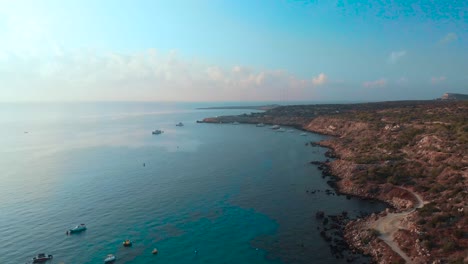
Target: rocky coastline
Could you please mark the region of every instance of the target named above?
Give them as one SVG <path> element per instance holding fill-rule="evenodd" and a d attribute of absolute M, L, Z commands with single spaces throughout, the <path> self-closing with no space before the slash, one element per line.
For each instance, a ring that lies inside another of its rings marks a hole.
<path fill-rule="evenodd" d="M 329 138 L 316 144 L 330 149 L 329 156 L 336 159 L 320 164 L 315 164 L 323 169 L 325 174 L 335 178 L 332 182 L 337 192 L 367 199 L 376 199 L 391 205 L 385 211 L 352 221 L 347 221 L 343 231 L 343 236 L 351 248 L 371 256 L 376 263 L 466 263 L 468 256 L 464 250 L 468 244 L 467 230 L 468 222 L 467 211 L 468 161 L 462 154 L 468 145 L 466 141 L 468 125 L 464 113 L 468 112 L 468 102 L 412 101 L 373 104 L 289 106 L 275 108 L 262 113 L 254 113 L 247 115 L 206 118 L 201 122 L 208 123 L 231 123 L 236 122 L 250 124 L 264 123 L 270 125 L 288 126 L 303 130 L 330 136 Z M 389 238 L 372 227 L 388 215 L 399 215 L 397 228 Z M 461 131 L 458 137 L 443 138 L 446 128 Z M 442 192 L 448 194 L 452 203 L 447 207 L 446 200 L 436 196 Z M 454 184 L 434 191 L 434 187 L 449 182 Z M 415 195 L 422 198 L 428 206 L 419 205 Z"/>

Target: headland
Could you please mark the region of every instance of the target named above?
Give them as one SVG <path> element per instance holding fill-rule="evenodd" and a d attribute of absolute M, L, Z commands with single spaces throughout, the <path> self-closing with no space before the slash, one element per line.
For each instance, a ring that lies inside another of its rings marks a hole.
<path fill-rule="evenodd" d="M 328 171 L 339 179 L 335 184 L 338 191 L 345 194 L 384 201 L 394 207 L 378 214 L 348 222 L 343 235 L 351 247 L 371 256 L 377 263 L 466 263 L 468 259 L 468 186 L 468 101 L 450 100 L 430 100 L 426 101 L 398 101 L 352 104 L 327 104 L 278 106 L 261 113 L 205 118 L 204 123 L 231 123 L 235 122 L 253 124 L 260 123 L 293 127 L 307 131 L 333 136 L 317 144 L 330 148 L 334 159 L 325 163 Z"/>

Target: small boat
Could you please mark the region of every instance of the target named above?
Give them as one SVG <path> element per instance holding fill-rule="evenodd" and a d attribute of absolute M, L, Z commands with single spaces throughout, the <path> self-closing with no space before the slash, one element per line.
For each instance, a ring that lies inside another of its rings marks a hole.
<path fill-rule="evenodd" d="M 43 253 L 39 253 L 37 256 L 32 258 L 32 263 L 42 263 L 53 259 L 53 256 L 51 255 L 47 255 Z"/>
<path fill-rule="evenodd" d="M 152 251 L 153 256 L 154 255 L 158 254 L 158 251 L 155 247 Z"/>
<path fill-rule="evenodd" d="M 158 135 L 164 133 L 164 131 L 160 130 L 156 130 L 152 131 L 153 136 L 154 135 Z"/>
<path fill-rule="evenodd" d="M 85 224 L 82 224 L 78 225 L 72 228 L 68 231 L 70 233 L 68 234 L 78 233 L 86 230 L 87 228 Z"/>
<path fill-rule="evenodd" d="M 286 131 L 289 133 L 291 133 L 295 131 L 291 129 L 290 129 Z"/>
<path fill-rule="evenodd" d="M 123 244 L 124 247 L 131 247 L 132 245 L 132 241 L 131 241 L 127 239 L 127 240 L 124 241 Z"/>
<path fill-rule="evenodd" d="M 278 125 L 274 125 L 270 127 L 272 129 L 277 130 L 275 129 L 280 129 L 280 126 Z"/>
<path fill-rule="evenodd" d="M 231 123 L 234 125 L 239 125 L 240 123 L 236 121 L 236 122 Z"/>
<path fill-rule="evenodd" d="M 300 136 L 307 136 L 307 133 L 301 133 Z"/>
<path fill-rule="evenodd" d="M 185 125 L 181 122 L 180 121 L 177 125 L 176 123 L 176 126 L 181 127 Z"/>
<path fill-rule="evenodd" d="M 259 123 L 255 126 L 258 127 L 263 127 L 266 125 L 263 123 Z"/>
<path fill-rule="evenodd" d="M 116 259 L 116 257 L 114 255 L 110 254 L 109 253 L 105 259 L 104 258 L 104 263 L 114 263 Z"/>
<path fill-rule="evenodd" d="M 287 131 L 283 128 L 280 128 L 275 131 L 277 132 L 285 132 Z"/>

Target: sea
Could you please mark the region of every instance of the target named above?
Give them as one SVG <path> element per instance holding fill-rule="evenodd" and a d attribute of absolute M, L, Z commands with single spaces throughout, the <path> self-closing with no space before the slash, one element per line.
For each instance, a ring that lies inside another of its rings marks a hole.
<path fill-rule="evenodd" d="M 314 215 L 319 209 L 327 214 L 339 214 L 344 211 L 354 218 L 362 212 L 370 213 L 383 210 L 386 205 L 349 197 L 325 194 L 325 190 L 331 189 L 315 165 L 308 163 L 313 160 L 325 160 L 326 149 L 305 143 L 321 141 L 326 136 L 310 133 L 301 137 L 302 131 L 290 128 L 288 132 L 276 132 L 267 126 L 195 123 L 206 117 L 251 113 L 257 110 L 196 109 L 202 107 L 227 105 L 223 103 L 94 102 L 90 103 L 0 103 L 0 110 L 0 264 L 28 263 L 38 253 L 53 254 L 53 260 L 47 263 L 103 263 L 108 253 L 117 256 L 117 263 L 162 263 L 172 264 L 203 263 L 256 263 L 260 264 L 275 263 L 348 263 L 343 259 L 336 259 L 317 229 L 321 225 Z M 78 234 L 66 235 L 66 230 L 82 223 L 87 224 L 87 230 Z M 134 242 L 131 248 L 121 246 L 126 238 Z M 156 129 L 164 130 L 162 134 L 154 136 L 151 132 Z M 313 195 L 307 190 L 322 190 Z M 151 254 L 154 247 L 159 251 L 157 255 Z M 365 263 L 369 260 L 363 257 L 359 263 Z M 174 126 L 181 121 L 185 126 Z"/>

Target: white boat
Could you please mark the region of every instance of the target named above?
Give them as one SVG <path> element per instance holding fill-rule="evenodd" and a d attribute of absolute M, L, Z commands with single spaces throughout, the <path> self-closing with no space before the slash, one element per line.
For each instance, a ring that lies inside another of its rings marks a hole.
<path fill-rule="evenodd" d="M 278 125 L 274 125 L 270 127 L 272 129 L 277 130 L 275 129 L 280 129 L 280 126 Z"/>
<path fill-rule="evenodd" d="M 302 133 L 299 135 L 303 136 L 307 136 L 307 133 Z"/>
<path fill-rule="evenodd" d="M 160 130 L 156 130 L 152 131 L 153 136 L 154 135 L 158 135 L 164 133 L 164 131 Z"/>
<path fill-rule="evenodd" d="M 277 132 L 285 132 L 287 131 L 283 128 L 280 128 L 275 131 Z"/>
<path fill-rule="evenodd" d="M 178 124 L 175 125 L 181 127 L 185 125 L 181 122 L 180 121 Z"/>
<path fill-rule="evenodd" d="M 263 123 L 259 123 L 255 126 L 259 127 L 263 127 L 266 125 Z"/>
<path fill-rule="evenodd" d="M 116 259 L 116 257 L 114 255 L 110 254 L 109 253 L 105 259 L 104 258 L 104 263 L 114 263 Z"/>
<path fill-rule="evenodd" d="M 69 232 L 70 234 L 74 233 L 78 233 L 86 230 L 87 228 L 85 224 L 82 224 L 78 225 L 70 229 Z"/>
<path fill-rule="evenodd" d="M 290 129 L 286 131 L 289 133 L 291 133 L 295 131 L 291 129 Z"/>

